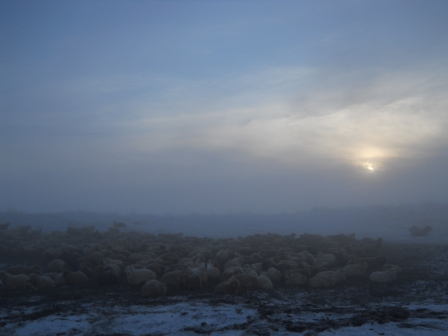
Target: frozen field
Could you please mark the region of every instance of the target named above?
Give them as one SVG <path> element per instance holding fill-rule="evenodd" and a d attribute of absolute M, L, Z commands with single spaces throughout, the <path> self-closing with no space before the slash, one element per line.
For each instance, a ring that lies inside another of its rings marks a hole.
<path fill-rule="evenodd" d="M 385 244 L 386 253 L 403 267 L 403 272 L 395 282 L 385 284 L 371 283 L 365 278 L 348 281 L 332 289 L 313 289 L 309 287 L 289 288 L 282 287 L 272 291 L 243 291 L 239 296 L 220 296 L 213 294 L 213 288 L 207 288 L 195 293 L 172 289 L 165 298 L 148 299 L 141 296 L 138 288 L 121 285 L 115 287 L 93 288 L 77 288 L 65 286 L 50 290 L 34 291 L 2 290 L 0 308 L 0 335 L 193 335 L 197 334 L 214 335 L 438 335 L 448 335 L 448 247 L 444 245 L 404 244 Z"/>

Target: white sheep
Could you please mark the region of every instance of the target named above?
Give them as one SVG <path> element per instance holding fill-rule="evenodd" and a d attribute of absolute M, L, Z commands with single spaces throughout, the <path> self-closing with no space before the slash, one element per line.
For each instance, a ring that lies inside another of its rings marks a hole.
<path fill-rule="evenodd" d="M 82 272 L 81 271 L 71 272 L 66 270 L 62 272 L 63 277 L 66 283 L 70 285 L 77 286 L 84 285 L 88 283 L 88 279 L 86 275 Z"/>
<path fill-rule="evenodd" d="M 115 265 L 120 266 L 123 264 L 123 261 L 119 260 L 116 260 L 108 258 L 103 258 L 103 262 L 105 266 L 111 265 Z"/>
<path fill-rule="evenodd" d="M 347 265 L 344 267 L 347 276 L 354 275 L 363 275 L 367 269 L 368 267 L 367 263 L 365 262 L 361 262 L 355 265 Z"/>
<path fill-rule="evenodd" d="M 132 266 L 127 266 L 125 270 L 126 276 L 129 284 L 133 284 L 137 285 L 139 284 L 143 284 L 151 280 L 155 280 L 157 278 L 155 272 L 145 268 L 140 269 L 136 269 Z"/>
<path fill-rule="evenodd" d="M 281 280 L 282 275 L 280 271 L 273 267 L 270 267 L 266 272 L 266 276 L 273 282 L 277 282 Z"/>
<path fill-rule="evenodd" d="M 66 282 L 64 275 L 63 277 L 63 273 L 60 273 L 56 275 L 54 280 L 56 285 L 63 285 L 67 284 L 67 280 Z"/>
<path fill-rule="evenodd" d="M 207 273 L 199 268 L 193 268 L 189 267 L 186 269 L 186 273 L 189 275 L 193 275 L 197 277 L 201 280 L 201 283 L 206 283 L 208 279 L 207 277 Z"/>
<path fill-rule="evenodd" d="M 210 279 L 211 281 L 215 281 L 219 280 L 221 275 L 220 272 L 218 268 L 214 267 L 212 262 L 208 262 L 207 264 L 205 263 L 201 263 L 200 267 L 198 268 L 206 272 L 207 275 L 207 279 Z"/>
<path fill-rule="evenodd" d="M 160 280 L 162 282 L 166 285 L 169 286 L 178 286 L 180 285 L 183 273 L 183 271 L 181 270 L 176 270 L 178 271 L 173 271 L 165 273 Z"/>
<path fill-rule="evenodd" d="M 320 254 L 316 260 L 317 263 L 325 266 L 326 265 L 331 265 L 336 263 L 337 262 L 337 258 L 333 254 L 329 253 L 325 254 Z"/>
<path fill-rule="evenodd" d="M 157 280 L 152 279 L 154 280 L 150 280 L 144 284 L 141 291 L 142 295 L 142 296 L 153 297 L 151 298 L 165 296 L 166 294 L 167 289 L 165 284 Z"/>
<path fill-rule="evenodd" d="M 232 279 L 221 283 L 216 286 L 215 291 L 216 294 L 220 294 L 237 295 L 238 293 L 241 288 L 239 281 L 235 279 Z"/>
<path fill-rule="evenodd" d="M 291 272 L 287 271 L 285 274 L 285 285 L 289 286 L 293 286 L 304 285 L 308 283 L 308 280 L 306 276 L 300 273 L 296 272 Z"/>
<path fill-rule="evenodd" d="M 338 282 L 345 280 L 345 269 L 341 269 L 337 271 L 327 271 L 321 272 L 317 274 L 313 277 L 309 279 L 309 284 L 313 287 L 332 287 Z"/>
<path fill-rule="evenodd" d="M 248 289 L 255 289 L 260 287 L 260 285 L 258 281 L 258 275 L 256 276 L 249 274 L 244 274 L 238 273 L 231 277 L 228 281 L 237 280 L 238 280 L 241 286 L 241 288 Z"/>
<path fill-rule="evenodd" d="M 377 271 L 370 274 L 369 278 L 371 281 L 378 282 L 389 282 L 395 280 L 396 278 L 397 273 L 401 272 L 401 268 L 400 267 L 396 265 L 387 264 L 383 266 L 384 271 Z"/>
<path fill-rule="evenodd" d="M 29 281 L 30 279 L 28 275 L 24 274 L 12 275 L 4 271 L 0 273 L 0 277 L 2 284 L 3 288 L 8 289 L 13 289 L 28 288 L 32 287 Z"/>
<path fill-rule="evenodd" d="M 271 281 L 267 276 L 265 272 L 264 272 L 259 276 L 258 277 L 258 281 L 260 288 L 265 289 L 273 289 L 273 285 Z"/>
<path fill-rule="evenodd" d="M 52 271 L 57 272 L 61 272 L 63 271 L 65 266 L 65 262 L 63 260 L 59 259 L 54 259 L 48 264 L 48 268 Z"/>
<path fill-rule="evenodd" d="M 36 274 L 31 274 L 30 276 L 30 280 L 29 280 L 32 287 L 36 290 L 55 287 L 55 281 L 49 277 L 47 276 L 40 276 Z"/>
<path fill-rule="evenodd" d="M 227 281 L 230 278 L 234 275 L 236 270 L 240 270 L 242 274 L 243 270 L 242 267 L 238 267 L 234 266 L 236 267 L 230 267 L 224 270 L 221 275 L 221 282 Z"/>

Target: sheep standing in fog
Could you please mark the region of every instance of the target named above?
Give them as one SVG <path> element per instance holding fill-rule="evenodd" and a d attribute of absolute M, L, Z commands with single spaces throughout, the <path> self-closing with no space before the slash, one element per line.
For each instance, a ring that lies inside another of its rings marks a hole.
<path fill-rule="evenodd" d="M 142 296 L 151 297 L 151 298 L 165 296 L 166 294 L 167 289 L 165 284 L 157 280 L 151 280 L 147 282 L 146 282 L 141 291 L 142 295 Z"/>
<path fill-rule="evenodd" d="M 384 271 L 381 271 L 373 272 L 369 277 L 370 280 L 376 282 L 389 282 L 395 280 L 398 273 L 402 271 L 400 267 L 396 265 L 387 264 L 383 267 Z"/>
<path fill-rule="evenodd" d="M 431 226 L 427 226 L 423 228 L 419 228 L 415 226 L 414 226 L 410 228 L 411 235 L 414 236 L 426 236 L 432 231 L 432 227 Z"/>
<path fill-rule="evenodd" d="M 337 271 L 327 271 L 321 272 L 317 274 L 313 277 L 309 279 L 309 284 L 313 287 L 331 287 L 335 285 L 335 284 L 344 280 L 345 280 L 345 269 L 341 269 Z"/>
<path fill-rule="evenodd" d="M 32 273 L 39 273 L 41 270 L 40 266 L 36 265 L 32 267 L 27 266 L 23 265 L 14 265 L 16 266 L 12 266 L 6 269 L 6 272 L 11 275 L 15 275 L 24 274 L 28 275 Z"/>
<path fill-rule="evenodd" d="M 156 275 L 155 272 L 145 268 L 139 269 L 135 269 L 134 266 L 127 266 L 125 270 L 126 276 L 129 284 L 134 285 L 144 284 L 150 280 L 152 280 L 156 279 Z"/>
<path fill-rule="evenodd" d="M 65 263 L 63 260 L 59 259 L 53 259 L 47 266 L 49 270 L 56 272 L 61 272 L 63 271 L 65 267 Z"/>
<path fill-rule="evenodd" d="M 28 288 L 31 286 L 29 281 L 30 279 L 28 275 L 24 274 L 12 275 L 6 272 L 1 272 L 0 274 L 0 278 L 2 283 L 2 287 L 6 289 L 13 289 Z"/>
<path fill-rule="evenodd" d="M 55 287 L 55 281 L 49 277 L 47 276 L 40 276 L 36 274 L 32 274 L 30 275 L 30 279 L 29 281 L 33 289 L 38 290 L 40 289 L 51 288 Z"/>
<path fill-rule="evenodd" d="M 120 278 L 114 270 L 109 266 L 97 266 L 93 272 L 93 278 L 97 286 L 104 286 L 117 284 L 120 282 Z"/>
<path fill-rule="evenodd" d="M 308 280 L 306 276 L 300 273 L 296 272 L 286 271 L 285 276 L 285 285 L 289 286 L 293 286 L 304 285 L 308 283 Z"/>
<path fill-rule="evenodd" d="M 207 262 L 209 263 L 202 263 L 199 269 L 206 272 L 207 278 L 208 279 L 212 280 L 210 281 L 215 281 L 219 280 L 221 275 L 219 269 L 215 267 L 214 267 L 212 262 Z"/>
<path fill-rule="evenodd" d="M 238 280 L 234 279 L 228 281 L 222 282 L 216 286 L 215 291 L 216 294 L 220 294 L 237 295 L 239 291 L 241 288 L 241 286 Z"/>
<path fill-rule="evenodd" d="M 260 288 L 265 289 L 273 289 L 273 285 L 271 280 L 267 277 L 266 273 L 263 272 L 259 277 L 258 275 L 258 281 Z"/>
<path fill-rule="evenodd" d="M 175 270 L 177 271 L 168 272 L 164 274 L 160 280 L 162 282 L 166 285 L 169 286 L 178 286 L 180 285 L 183 272 L 183 270 Z"/>
<path fill-rule="evenodd" d="M 277 282 L 281 280 L 282 275 L 280 271 L 273 267 L 270 267 L 266 272 L 266 276 L 273 282 Z"/>
<path fill-rule="evenodd" d="M 75 286 L 79 286 L 84 285 L 88 283 L 88 279 L 86 275 L 82 272 L 81 271 L 71 272 L 66 270 L 62 272 L 62 275 L 64 279 L 67 284 Z"/>
<path fill-rule="evenodd" d="M 367 267 L 368 267 L 366 262 L 361 262 L 355 265 L 346 265 L 344 268 L 345 271 L 347 276 L 356 275 L 363 275 L 367 269 Z"/>

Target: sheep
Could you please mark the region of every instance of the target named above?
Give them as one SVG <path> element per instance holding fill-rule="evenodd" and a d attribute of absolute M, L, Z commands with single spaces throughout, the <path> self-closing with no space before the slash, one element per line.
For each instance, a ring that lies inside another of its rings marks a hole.
<path fill-rule="evenodd" d="M 370 274 L 369 278 L 371 281 L 378 282 L 388 282 L 392 281 L 396 279 L 396 270 L 392 268 L 391 268 L 384 271 L 377 271 Z"/>
<path fill-rule="evenodd" d="M 197 277 L 201 280 L 201 283 L 206 283 L 208 279 L 207 277 L 207 273 L 199 268 L 190 268 L 190 267 L 186 269 L 186 273 L 190 275 L 193 275 Z"/>
<path fill-rule="evenodd" d="M 113 227 L 117 229 L 120 228 L 126 228 L 127 226 L 126 224 L 121 222 L 113 221 Z"/>
<path fill-rule="evenodd" d="M 5 270 L 8 274 L 13 275 L 25 274 L 28 275 L 32 273 L 39 273 L 41 270 L 40 266 L 36 265 L 32 267 L 27 266 L 23 265 L 15 265 L 17 266 L 12 266 L 8 268 Z"/>
<path fill-rule="evenodd" d="M 309 284 L 313 287 L 332 287 L 338 282 L 345 280 L 345 270 L 341 269 L 337 271 L 327 271 L 321 272 L 317 274 L 313 277 L 309 279 Z"/>
<path fill-rule="evenodd" d="M 165 272 L 166 268 L 166 266 L 160 265 L 161 264 L 151 262 L 150 264 L 147 264 L 145 268 L 151 270 L 156 273 L 157 277 L 157 278 L 161 278 Z"/>
<path fill-rule="evenodd" d="M 179 286 L 181 281 L 181 279 L 183 272 L 182 270 L 178 270 L 178 271 L 167 272 L 167 273 L 163 275 L 163 277 L 159 280 L 162 282 L 166 285 L 169 286 Z"/>
<path fill-rule="evenodd" d="M 202 282 L 200 278 L 196 275 L 192 273 L 182 273 L 180 280 L 179 286 L 182 290 L 183 289 L 193 290 L 202 288 Z"/>
<path fill-rule="evenodd" d="M 385 264 L 383 267 L 383 271 L 377 271 L 370 274 L 369 278 L 371 281 L 378 282 L 388 282 L 392 281 L 396 279 L 396 275 L 401 272 L 401 268 L 399 266 L 390 264 Z"/>
<path fill-rule="evenodd" d="M 29 281 L 32 288 L 36 290 L 55 287 L 55 281 L 49 277 L 47 276 L 40 276 L 36 274 L 32 274 L 30 275 L 30 279 Z"/>
<path fill-rule="evenodd" d="M 94 270 L 90 267 L 85 264 L 86 263 L 81 263 L 79 267 L 79 271 L 83 272 L 88 278 L 92 277 L 94 272 Z"/>
<path fill-rule="evenodd" d="M 103 261 L 104 265 L 116 265 L 120 266 L 123 265 L 123 261 L 119 260 L 114 260 L 106 257 L 102 259 L 104 260 Z"/>
<path fill-rule="evenodd" d="M 153 280 L 157 278 L 155 272 L 145 268 L 139 269 L 137 269 L 133 266 L 127 266 L 125 269 L 126 276 L 129 284 L 136 285 L 143 284 L 149 281 L 149 280 Z"/>
<path fill-rule="evenodd" d="M 61 272 L 64 270 L 65 266 L 65 261 L 64 261 L 60 259 L 53 259 L 47 266 L 49 270 L 57 272 Z"/>
<path fill-rule="evenodd" d="M 273 282 L 279 282 L 281 279 L 282 275 L 280 271 L 273 267 L 270 267 L 266 272 L 266 276 Z"/>
<path fill-rule="evenodd" d="M 231 277 L 228 281 L 235 280 L 233 279 L 238 280 L 241 286 L 241 288 L 248 289 L 255 289 L 259 287 L 260 285 L 258 281 L 258 276 L 254 276 L 249 274 L 235 274 L 235 275 Z"/>
<path fill-rule="evenodd" d="M 214 265 L 210 262 L 206 263 L 204 263 L 198 268 L 206 272 L 207 276 L 207 279 L 210 279 L 211 281 L 215 281 L 219 280 L 221 275 L 219 269 L 213 266 Z"/>
<path fill-rule="evenodd" d="M 346 275 L 350 276 L 351 275 L 363 275 L 367 269 L 367 267 L 368 267 L 366 262 L 361 262 L 355 265 L 346 265 L 344 268 L 345 272 L 346 270 Z"/>
<path fill-rule="evenodd" d="M 308 280 L 306 276 L 302 274 L 297 272 L 293 272 L 287 271 L 285 274 L 285 285 L 288 286 L 293 286 L 304 285 L 308 283 Z"/>
<path fill-rule="evenodd" d="M 409 229 L 411 233 L 412 236 L 426 236 L 430 233 L 429 232 L 433 230 L 431 226 L 427 226 L 423 228 L 419 228 L 415 226 L 414 226 Z"/>
<path fill-rule="evenodd" d="M 319 263 L 323 265 L 331 265 L 336 263 L 337 261 L 337 259 L 334 254 L 326 253 L 328 254 L 322 254 L 318 256 L 317 261 Z"/>
<path fill-rule="evenodd" d="M 0 278 L 2 283 L 2 287 L 6 289 L 14 289 L 29 288 L 32 286 L 31 285 L 29 281 L 30 279 L 28 275 L 24 274 L 12 275 L 8 273 L 3 271 L 4 272 L 0 272 Z"/>
<path fill-rule="evenodd" d="M 386 257 L 382 256 L 376 256 L 374 257 L 367 257 L 361 258 L 360 257 L 359 262 L 366 262 L 369 268 L 375 269 L 379 269 L 385 264 L 387 260 Z"/>
<path fill-rule="evenodd" d="M 290 260 L 280 260 L 275 266 L 275 268 L 281 271 L 285 271 L 291 269 L 297 268 L 298 267 L 298 263 L 296 261 Z"/>
<path fill-rule="evenodd" d="M 364 256 L 369 256 L 374 255 L 378 251 L 381 246 L 383 241 L 382 238 L 378 238 L 375 242 L 373 242 L 366 244 L 362 246 L 362 252 Z"/>
<path fill-rule="evenodd" d="M 241 267 L 242 265 L 241 260 L 239 258 L 235 258 L 226 262 L 226 263 L 223 267 L 223 269 L 224 271 L 229 268 L 234 267 Z"/>
<path fill-rule="evenodd" d="M 54 280 L 56 285 L 63 285 L 67 284 L 67 280 L 66 282 L 64 275 L 63 277 L 63 273 L 60 273 L 56 275 Z"/>
<path fill-rule="evenodd" d="M 160 254 L 159 258 L 164 261 L 168 261 L 172 263 L 177 264 L 179 261 L 180 260 L 179 256 L 175 253 L 165 253 L 161 255 Z"/>
<path fill-rule="evenodd" d="M 98 286 L 111 285 L 117 284 L 121 281 L 119 276 L 113 268 L 109 266 L 97 266 L 94 271 L 94 272 L 93 276 L 95 281 Z"/>
<path fill-rule="evenodd" d="M 241 288 L 240 282 L 236 279 L 232 279 L 221 283 L 216 286 L 215 291 L 216 294 L 220 294 L 237 295 L 239 291 Z"/>
<path fill-rule="evenodd" d="M 266 273 L 263 272 L 257 279 L 258 279 L 259 287 L 263 289 L 273 289 L 273 285 L 271 281 L 267 276 Z"/>
<path fill-rule="evenodd" d="M 152 279 L 144 284 L 141 291 L 142 296 L 154 298 L 157 297 L 165 296 L 166 294 L 167 289 L 165 284 L 157 280 Z"/>
<path fill-rule="evenodd" d="M 233 273 L 237 270 L 241 270 L 241 273 L 243 269 L 240 267 L 230 267 L 228 268 L 222 272 L 220 280 L 221 280 L 221 282 L 227 281 L 230 278 L 236 273 Z"/>
<path fill-rule="evenodd" d="M 82 272 L 81 271 L 71 272 L 66 270 L 62 272 L 62 274 L 67 284 L 75 286 L 79 286 L 84 285 L 88 283 L 88 279 L 86 275 Z"/>

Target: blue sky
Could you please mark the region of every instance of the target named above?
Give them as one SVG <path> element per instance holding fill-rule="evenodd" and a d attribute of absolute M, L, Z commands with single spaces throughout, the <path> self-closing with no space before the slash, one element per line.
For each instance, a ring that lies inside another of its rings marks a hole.
<path fill-rule="evenodd" d="M 321 206 L 331 207 L 448 201 L 448 5 L 446 1 L 1 1 L 0 9 L 0 210 L 47 211 L 77 210 L 155 213 L 221 213 L 247 211 L 262 213 L 291 212 Z"/>

